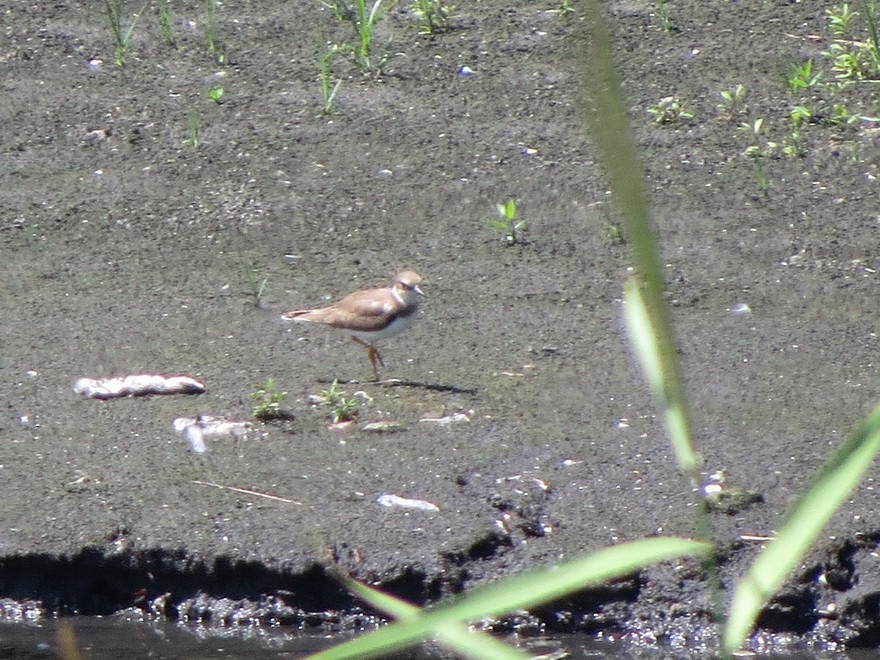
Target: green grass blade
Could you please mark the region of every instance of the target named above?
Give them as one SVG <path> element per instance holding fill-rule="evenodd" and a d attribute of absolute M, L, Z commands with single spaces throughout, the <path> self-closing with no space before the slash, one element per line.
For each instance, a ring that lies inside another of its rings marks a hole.
<path fill-rule="evenodd" d="M 369 13 L 367 21 L 372 28 L 378 20 L 380 16 L 380 11 L 383 0 L 375 0 L 375 1 Z M 394 4 L 392 1 L 392 6 Z"/>
<path fill-rule="evenodd" d="M 586 88 L 587 111 L 586 116 L 591 138 L 598 149 L 613 196 L 633 234 L 631 238 L 635 261 L 641 278 L 652 293 L 659 296 L 663 289 L 663 279 L 659 256 L 650 225 L 644 172 L 630 128 L 626 106 L 621 89 L 621 81 L 613 59 L 614 48 L 604 18 L 603 6 L 596 0 L 585 2 L 584 23 L 586 30 L 585 40 L 588 44 L 582 60 L 587 63 L 585 74 L 590 76 Z"/>
<path fill-rule="evenodd" d="M 615 65 L 611 38 L 604 19 L 604 5 L 597 0 L 583 2 L 585 36 L 582 57 L 586 88 L 586 120 L 615 200 L 625 220 L 627 242 L 631 245 L 636 277 L 625 287 L 626 317 L 631 339 L 646 375 L 680 469 L 690 484 L 696 536 L 709 542 L 713 537 L 712 526 L 700 489 L 700 458 L 693 448 L 687 407 L 668 308 L 663 297 L 664 280 L 657 241 L 651 226 L 644 173 L 630 126 L 618 72 Z M 707 564 L 714 614 L 720 618 L 723 607 L 723 595 L 717 562 L 713 555 Z"/>
<path fill-rule="evenodd" d="M 684 473 L 692 480 L 694 488 L 699 485 L 699 469 L 696 455 L 690 443 L 687 419 L 683 401 L 668 398 L 667 374 L 664 370 L 660 332 L 653 326 L 647 307 L 644 295 L 637 281 L 633 278 L 626 283 L 624 291 L 625 309 L 625 319 L 630 339 L 663 418 L 679 465 Z"/>
<path fill-rule="evenodd" d="M 356 17 L 355 28 L 362 47 L 365 45 L 369 47 L 369 42 L 372 26 L 369 22 L 366 7 L 366 0 L 355 0 L 355 15 Z"/>
<path fill-rule="evenodd" d="M 105 9 L 112 35 L 114 40 L 114 44 L 118 45 L 122 43 L 121 20 L 119 0 L 105 0 Z"/>
<path fill-rule="evenodd" d="M 582 558 L 546 569 L 533 570 L 475 589 L 460 597 L 448 600 L 426 609 L 422 613 L 312 656 L 316 660 L 370 657 L 404 647 L 435 634 L 451 622 L 467 622 L 487 617 L 504 615 L 517 609 L 535 607 L 591 585 L 622 576 L 657 562 L 687 556 L 708 556 L 712 550 L 709 544 L 684 539 L 656 537 L 624 544 L 601 550 Z"/>
<path fill-rule="evenodd" d="M 649 386 L 656 398 L 662 398 L 664 389 L 663 382 L 663 372 L 660 354 L 660 349 L 657 337 L 653 330 L 643 296 L 636 281 L 632 278 L 627 281 L 624 289 L 625 311 L 625 321 L 630 339 Z"/>
<path fill-rule="evenodd" d="M 876 23 L 876 10 L 872 2 L 869 6 L 868 0 L 862 0 L 863 11 L 868 25 L 870 38 L 872 47 L 869 49 L 876 65 L 880 60 L 880 38 L 878 34 Z"/>
<path fill-rule="evenodd" d="M 494 638 L 490 634 L 470 629 L 465 624 L 456 622 L 441 625 L 436 630 L 439 641 L 449 648 L 464 656 L 477 659 L 490 658 L 501 660 L 528 660 L 531 656 Z M 419 615 L 423 610 L 402 600 L 371 588 L 353 579 L 346 576 L 343 581 L 348 590 L 375 608 L 399 619 L 407 619 Z"/>
<path fill-rule="evenodd" d="M 723 648 L 729 652 L 739 648 L 749 633 L 761 609 L 782 584 L 790 572 L 801 560 L 822 529 L 855 487 L 880 449 L 880 405 L 860 424 L 817 474 L 808 490 L 798 501 L 790 512 L 783 527 L 775 538 L 759 555 L 744 578 L 739 583 L 732 602 L 730 615 L 723 636 Z"/>
<path fill-rule="evenodd" d="M 586 50 L 583 55 L 585 73 L 591 77 L 586 85 L 587 117 L 591 137 L 598 149 L 613 196 L 626 222 L 628 243 L 632 246 L 636 275 L 640 283 L 645 319 L 642 330 L 652 332 L 654 336 L 652 352 L 662 378 L 654 378 L 652 385 L 681 469 L 695 488 L 699 486 L 698 458 L 692 447 L 686 405 L 667 306 L 663 298 L 664 282 L 657 242 L 650 224 L 644 172 L 630 128 L 618 72 L 614 64 L 611 38 L 605 23 L 602 5 L 596 0 L 585 3 L 585 38 Z"/>
<path fill-rule="evenodd" d="M 135 15 L 125 34 L 123 41 L 123 44 L 127 46 L 130 40 L 132 34 L 135 28 L 137 23 L 146 9 L 150 1 L 148 0 Z"/>
<path fill-rule="evenodd" d="M 327 101 L 329 106 L 332 107 L 334 101 L 342 84 L 342 80 L 340 79 L 336 81 L 336 82 L 333 88 L 328 97 Z"/>

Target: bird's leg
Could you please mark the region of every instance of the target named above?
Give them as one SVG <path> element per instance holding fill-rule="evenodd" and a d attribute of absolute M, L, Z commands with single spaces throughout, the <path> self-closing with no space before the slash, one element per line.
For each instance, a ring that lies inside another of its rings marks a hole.
<path fill-rule="evenodd" d="M 379 351 L 375 347 L 356 337 L 352 337 L 352 340 L 365 348 L 368 354 L 368 359 L 370 360 L 374 373 L 374 380 L 379 381 L 379 373 L 377 364 L 385 367 L 384 362 Z"/>
<path fill-rule="evenodd" d="M 378 382 L 380 380 L 379 371 L 377 365 L 377 361 L 384 366 L 381 359 L 381 356 L 375 348 L 370 347 L 368 354 L 374 373 L 374 381 Z"/>

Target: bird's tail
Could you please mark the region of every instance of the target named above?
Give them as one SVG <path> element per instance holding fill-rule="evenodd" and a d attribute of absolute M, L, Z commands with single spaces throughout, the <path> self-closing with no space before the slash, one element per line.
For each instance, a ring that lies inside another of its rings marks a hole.
<path fill-rule="evenodd" d="M 312 319 L 307 316 L 314 310 L 296 310 L 294 311 L 288 312 L 281 315 L 281 319 L 285 321 L 311 321 Z"/>

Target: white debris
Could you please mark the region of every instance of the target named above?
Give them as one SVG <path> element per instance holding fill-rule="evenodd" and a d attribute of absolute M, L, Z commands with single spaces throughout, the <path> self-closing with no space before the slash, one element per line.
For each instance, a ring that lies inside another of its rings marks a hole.
<path fill-rule="evenodd" d="M 103 400 L 131 396 L 139 396 L 153 394 L 200 394 L 206 391 L 204 384 L 189 376 L 182 375 L 174 376 L 166 376 L 154 374 L 142 374 L 111 378 L 81 378 L 76 381 L 73 388 L 75 392 L 89 398 L 99 399 Z"/>
<path fill-rule="evenodd" d="M 253 426 L 250 422 L 229 420 L 210 416 L 201 416 L 197 418 L 176 418 L 172 423 L 173 430 L 178 433 L 182 433 L 194 453 L 205 453 L 207 448 L 204 442 L 205 438 L 214 438 L 228 436 L 241 440 Z"/>
<path fill-rule="evenodd" d="M 205 453 L 207 449 L 204 440 L 204 435 L 199 425 L 196 423 L 194 424 L 190 424 L 184 428 L 183 433 L 184 438 L 187 440 L 191 450 L 195 453 Z"/>
<path fill-rule="evenodd" d="M 745 303 L 739 303 L 729 308 L 729 312 L 734 315 L 747 315 L 751 313 L 751 309 L 749 305 Z"/>
<path fill-rule="evenodd" d="M 439 507 L 432 503 L 422 500 L 405 498 L 392 494 L 383 494 L 376 500 L 378 504 L 387 507 L 396 507 L 425 510 L 430 511 L 439 511 Z"/>
<path fill-rule="evenodd" d="M 702 486 L 704 496 L 717 495 L 721 493 L 723 489 L 722 485 L 717 483 L 709 483 Z"/>
<path fill-rule="evenodd" d="M 470 422 L 469 416 L 463 413 L 453 413 L 453 414 L 438 418 L 423 418 L 418 421 L 423 422 L 431 422 L 443 426 L 455 423 L 466 422 Z"/>
<path fill-rule="evenodd" d="M 362 426 L 362 430 L 378 433 L 389 433 L 401 431 L 405 429 L 404 425 L 399 422 L 392 420 L 379 420 L 367 423 Z"/>

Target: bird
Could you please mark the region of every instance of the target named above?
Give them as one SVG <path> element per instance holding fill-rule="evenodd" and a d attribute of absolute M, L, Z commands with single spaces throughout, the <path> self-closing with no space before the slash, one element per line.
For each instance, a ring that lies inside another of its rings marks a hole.
<path fill-rule="evenodd" d="M 422 292 L 418 285 L 424 278 L 413 270 L 404 270 L 396 275 L 392 286 L 357 291 L 326 307 L 293 311 L 282 314 L 281 319 L 287 321 L 318 323 L 348 331 L 353 341 L 365 348 L 373 370 L 374 380 L 379 381 L 379 366 L 385 367 L 381 355 L 373 343 L 378 340 L 395 335 L 411 326 L 415 321 Z"/>

